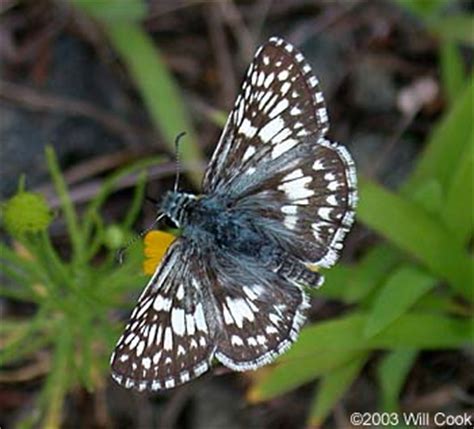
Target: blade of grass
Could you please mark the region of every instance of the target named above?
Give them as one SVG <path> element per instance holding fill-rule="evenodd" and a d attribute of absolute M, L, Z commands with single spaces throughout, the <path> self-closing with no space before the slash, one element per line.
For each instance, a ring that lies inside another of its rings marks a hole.
<path fill-rule="evenodd" d="M 315 295 L 321 295 L 330 298 L 338 299 L 348 303 L 354 303 L 359 302 L 368 296 L 390 273 L 393 268 L 400 262 L 400 254 L 390 246 L 385 244 L 381 244 L 373 247 L 360 259 L 357 265 L 352 266 L 348 266 L 340 264 L 329 270 L 322 271 L 325 277 L 325 282 L 324 287 L 314 292 Z"/>
<path fill-rule="evenodd" d="M 465 77 L 464 68 L 461 55 L 459 50 L 455 43 L 451 41 L 444 41 L 441 45 L 440 55 L 441 73 L 444 89 L 451 105 L 457 100 L 459 95 L 460 95 L 465 83 Z"/>
<path fill-rule="evenodd" d="M 58 429 L 61 427 L 63 411 L 63 406 L 70 379 L 70 371 L 72 352 L 72 348 L 70 332 L 65 327 L 68 325 L 64 325 L 55 341 L 55 345 L 52 370 L 49 373 L 46 384 L 41 395 L 41 401 L 46 412 L 42 426 L 46 429 Z"/>
<path fill-rule="evenodd" d="M 308 356 L 302 357 L 287 361 L 283 359 L 275 366 L 271 368 L 262 375 L 252 387 L 247 394 L 247 399 L 252 403 L 264 401 L 292 390 L 346 364 L 361 356 L 362 351 L 348 351 L 336 354 L 332 351 L 323 351 Z"/>
<path fill-rule="evenodd" d="M 141 0 L 129 0 L 125 1 L 119 0 L 99 1 L 83 0 L 73 0 L 74 4 L 90 15 L 96 18 L 104 21 L 121 22 L 139 21 L 146 18 L 147 12 L 145 1 Z"/>
<path fill-rule="evenodd" d="M 361 221 L 388 239 L 400 248 L 406 251 L 415 257 L 433 273 L 449 282 L 455 290 L 469 300 L 474 300 L 472 288 L 472 278 L 474 278 L 474 266 L 470 257 L 458 244 L 444 225 L 433 218 L 415 204 L 391 192 L 372 182 L 365 180 L 360 180 L 360 199 L 358 209 L 358 216 Z"/>
<path fill-rule="evenodd" d="M 474 107 L 474 79 L 472 75 L 471 77 L 457 100 L 446 115 L 435 128 L 421 156 L 413 173 L 407 182 L 402 186 L 405 192 L 410 194 L 424 182 L 435 179 L 440 183 L 443 189 L 447 189 L 448 185 L 469 140 L 472 127 L 472 114 Z"/>
<path fill-rule="evenodd" d="M 122 227 L 125 231 L 132 227 L 138 216 L 142 207 L 145 195 L 146 181 L 147 176 L 145 171 L 141 171 L 138 178 L 136 187 L 135 188 L 133 198 L 124 220 L 122 223 Z"/>
<path fill-rule="evenodd" d="M 65 219 L 74 255 L 73 260 L 80 265 L 84 259 L 84 242 L 83 242 L 78 219 L 75 209 L 69 195 L 65 181 L 60 170 L 56 156 L 52 147 L 47 145 L 46 150 L 46 158 L 49 171 L 59 198 L 61 203 L 61 207 L 64 213 Z"/>
<path fill-rule="evenodd" d="M 428 27 L 432 32 L 436 33 L 437 36 L 444 40 L 463 42 L 469 45 L 474 45 L 474 19 L 471 14 L 465 14 L 461 14 L 454 16 L 443 16 L 435 20 L 427 21 Z"/>
<path fill-rule="evenodd" d="M 126 65 L 146 105 L 155 124 L 160 130 L 171 153 L 175 150 L 174 143 L 176 136 L 184 130 L 187 134 L 180 147 L 181 156 L 184 163 L 189 162 L 202 162 L 204 157 L 200 148 L 196 141 L 194 130 L 188 118 L 184 103 L 179 93 L 177 86 L 164 61 L 159 51 L 154 45 L 153 40 L 138 24 L 131 22 L 115 22 L 105 21 L 104 26 L 110 41 L 119 54 Z M 195 186 L 200 186 L 202 172 L 192 171 L 187 174 Z"/>
<path fill-rule="evenodd" d="M 299 340 L 279 361 L 289 361 L 299 358 L 310 357 L 322 352 L 344 353 L 353 350 L 399 348 L 422 348 L 431 349 L 456 348 L 469 343 L 472 339 L 472 326 L 470 320 L 447 317 L 441 315 L 408 313 L 403 315 L 378 334 L 366 340 L 363 335 L 363 330 L 367 321 L 367 314 L 353 314 L 337 319 L 310 325 L 301 332 Z"/>
<path fill-rule="evenodd" d="M 441 212 L 441 216 L 445 221 L 446 225 L 450 226 L 453 234 L 459 241 L 461 245 L 466 245 L 472 235 L 474 228 L 474 131 L 471 126 L 471 133 L 468 146 L 467 146 L 458 166 L 453 174 L 452 182 L 448 190 L 446 200 Z"/>
<path fill-rule="evenodd" d="M 337 402 L 350 387 L 364 365 L 368 357 L 368 353 L 362 353 L 354 359 L 341 367 L 335 369 L 323 376 L 317 389 L 313 403 L 311 406 L 309 415 L 307 421 L 307 427 L 312 427 L 316 428 L 320 427 L 331 411 Z"/>
<path fill-rule="evenodd" d="M 268 369 L 264 376 L 257 380 L 249 394 L 249 400 L 258 401 L 268 399 L 295 388 L 355 359 L 359 355 L 373 349 L 389 349 L 412 348 L 436 349 L 457 348 L 472 343 L 472 325 L 470 320 L 462 320 L 454 318 L 424 314 L 404 314 L 382 332 L 369 339 L 364 339 L 363 330 L 367 320 L 367 316 L 363 314 L 352 314 L 341 318 L 311 325 L 302 331 L 298 342 L 285 354 L 278 359 L 275 366 Z"/>
<path fill-rule="evenodd" d="M 398 401 L 399 396 L 405 382 L 406 378 L 414 363 L 418 355 L 418 351 L 414 349 L 402 349 L 395 350 L 387 354 L 379 364 L 377 368 L 377 376 L 379 385 L 381 389 L 381 402 L 379 406 L 384 412 L 395 412 L 399 410 Z"/>
<path fill-rule="evenodd" d="M 437 283 L 437 279 L 410 265 L 405 265 L 396 270 L 387 280 L 378 293 L 369 312 L 364 330 L 364 337 L 370 337 L 380 332 L 384 329 L 391 323 L 403 314 L 407 312 L 416 301 L 434 287 Z"/>

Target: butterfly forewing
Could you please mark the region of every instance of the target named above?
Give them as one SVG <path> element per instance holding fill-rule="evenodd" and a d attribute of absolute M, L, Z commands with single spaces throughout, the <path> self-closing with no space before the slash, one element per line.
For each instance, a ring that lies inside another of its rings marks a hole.
<path fill-rule="evenodd" d="M 328 129 L 327 113 L 317 79 L 301 53 L 289 44 L 278 38 L 272 38 L 257 53 L 249 68 L 242 88 L 205 176 L 204 187 L 215 192 L 233 196 L 233 204 L 238 208 L 254 211 L 256 219 L 265 227 L 265 219 L 280 222 L 285 231 L 275 227 L 276 241 L 280 240 L 290 254 L 294 254 L 305 263 L 328 267 L 333 265 L 337 260 L 344 236 L 352 224 L 357 196 L 355 166 L 349 154 L 343 146 L 329 141 L 324 137 Z"/>
<path fill-rule="evenodd" d="M 214 347 L 211 328 L 206 318 L 208 300 L 204 299 L 203 291 L 206 280 L 197 263 L 198 258 L 194 247 L 182 239 L 178 239 L 171 246 L 164 259 L 139 299 L 122 336 L 119 340 L 111 360 L 112 374 L 115 380 L 126 387 L 131 387 L 141 390 L 158 390 L 174 387 L 200 375 L 208 369 Z"/>
<path fill-rule="evenodd" d="M 278 38 L 272 38 L 258 50 L 248 70 L 240 92 L 206 172 L 203 184 L 204 192 L 225 192 L 231 189 L 233 180 L 240 175 L 253 174 L 258 170 L 264 169 L 266 163 L 279 157 L 311 136 L 316 139 L 326 134 L 328 127 L 327 113 L 317 78 L 312 73 L 302 54 L 291 45 Z"/>

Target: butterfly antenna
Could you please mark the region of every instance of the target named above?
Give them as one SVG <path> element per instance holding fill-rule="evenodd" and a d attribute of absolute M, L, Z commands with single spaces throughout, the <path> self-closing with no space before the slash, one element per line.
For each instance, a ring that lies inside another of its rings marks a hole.
<path fill-rule="evenodd" d="M 118 260 L 120 264 L 122 264 L 124 259 L 124 255 L 127 251 L 130 246 L 140 239 L 145 235 L 151 230 L 152 230 L 157 223 L 165 216 L 165 213 L 161 213 L 148 227 L 136 235 L 128 241 L 126 245 L 119 249 L 117 253 L 117 260 Z"/>
<path fill-rule="evenodd" d="M 175 140 L 175 148 L 176 172 L 176 177 L 174 187 L 174 191 L 175 193 L 178 189 L 180 176 L 181 169 L 180 160 L 180 156 L 179 145 L 181 138 L 185 136 L 187 132 L 182 132 L 177 135 L 177 136 Z"/>

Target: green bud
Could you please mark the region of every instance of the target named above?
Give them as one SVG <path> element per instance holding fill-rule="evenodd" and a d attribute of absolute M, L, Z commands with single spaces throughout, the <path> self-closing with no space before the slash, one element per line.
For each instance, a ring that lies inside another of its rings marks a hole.
<path fill-rule="evenodd" d="M 123 246 L 125 239 L 125 235 L 123 230 L 117 225 L 112 225 L 107 227 L 105 231 L 105 235 L 104 244 L 110 249 L 116 250 Z"/>
<path fill-rule="evenodd" d="M 27 233 L 35 233 L 43 231 L 47 229 L 52 220 L 52 214 L 43 195 L 36 193 L 21 191 L 3 204 L 3 222 L 6 229 L 13 237 L 20 237 Z"/>

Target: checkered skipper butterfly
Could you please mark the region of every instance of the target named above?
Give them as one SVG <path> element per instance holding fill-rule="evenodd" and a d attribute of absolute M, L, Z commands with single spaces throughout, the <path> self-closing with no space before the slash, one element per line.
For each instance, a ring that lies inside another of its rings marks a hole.
<path fill-rule="evenodd" d="M 301 53 L 281 39 L 274 37 L 258 49 L 206 172 L 203 182 L 203 195 L 198 196 L 177 192 L 167 192 L 159 208 L 182 230 L 182 235 L 172 245 L 141 295 L 111 358 L 113 379 L 128 388 L 159 390 L 175 387 L 205 373 L 214 357 L 227 367 L 238 371 L 254 369 L 271 362 L 294 342 L 304 321 L 308 298 L 302 286 L 319 287 L 324 277 L 308 268 L 312 265 L 328 267 L 336 262 L 344 238 L 353 221 L 356 198 L 356 177 L 354 163 L 345 147 L 324 138 L 328 128 L 327 113 L 317 79 Z"/>

